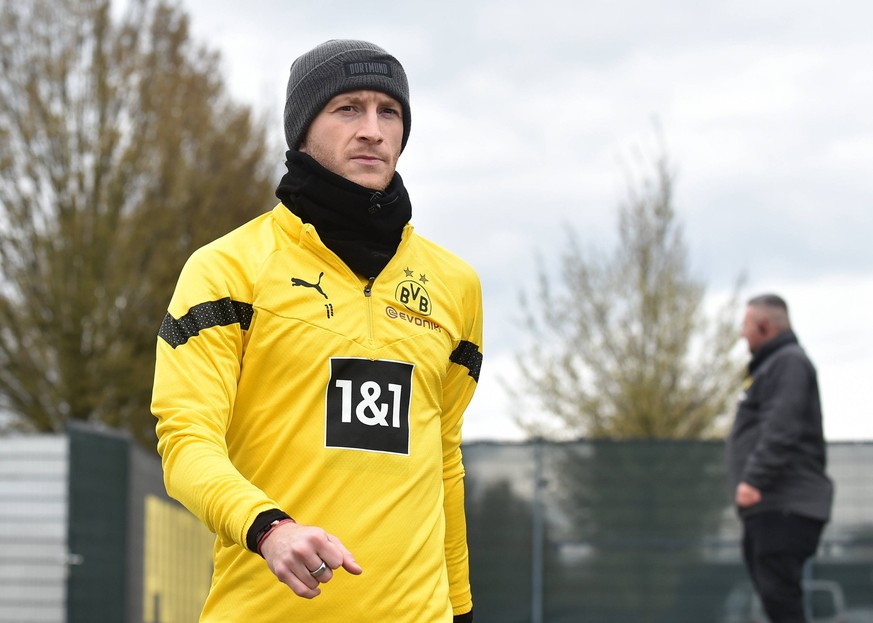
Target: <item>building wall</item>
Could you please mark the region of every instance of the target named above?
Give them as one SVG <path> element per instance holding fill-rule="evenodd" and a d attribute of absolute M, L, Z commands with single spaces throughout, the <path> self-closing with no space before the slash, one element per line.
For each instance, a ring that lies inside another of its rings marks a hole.
<path fill-rule="evenodd" d="M 195 517 L 166 495 L 158 454 L 135 445 L 126 435 L 73 423 L 66 434 L 21 436 L 0 438 L 0 623 L 186 623 L 197 620 L 211 581 L 213 536 Z"/>
<path fill-rule="evenodd" d="M 69 446 L 67 437 L 62 435 L 42 435 L 0 439 L 0 623 L 57 623 L 65 620 L 67 577 L 70 563 L 76 563 L 69 556 L 67 547 Z"/>

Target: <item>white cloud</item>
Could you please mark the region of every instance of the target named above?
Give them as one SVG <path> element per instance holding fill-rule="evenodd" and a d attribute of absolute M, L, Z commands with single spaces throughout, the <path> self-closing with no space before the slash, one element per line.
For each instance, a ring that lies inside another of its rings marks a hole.
<path fill-rule="evenodd" d="M 387 0 L 378 7 L 340 0 L 311 4 L 258 0 L 185 0 L 195 36 L 222 50 L 233 93 L 274 115 L 280 138 L 286 75 L 293 59 L 317 43 L 333 37 L 360 37 L 378 42 L 404 62 L 412 85 L 413 129 L 399 168 L 410 188 L 417 230 L 467 259 L 479 270 L 486 296 L 487 350 L 480 390 L 468 417 L 467 436 L 516 434 L 503 418 L 502 391 L 491 371 L 506 369 L 519 329 L 513 320 L 518 292 L 534 280 L 534 251 L 555 262 L 569 224 L 586 246 L 612 240 L 618 203 L 625 197 L 621 165 L 638 147 L 651 144 L 653 117 L 657 119 L 677 170 L 676 203 L 691 251 L 692 264 L 715 289 L 724 288 L 746 269 L 754 286 L 783 292 L 794 308 L 799 334 L 819 368 L 829 437 L 873 439 L 871 345 L 870 323 L 873 259 L 868 242 L 873 234 L 873 186 L 868 182 L 873 159 L 873 40 L 869 35 L 873 5 L 862 0 L 701 3 L 679 0 L 655 3 L 632 0 L 577 2 L 569 0 L 414 3 Z"/>

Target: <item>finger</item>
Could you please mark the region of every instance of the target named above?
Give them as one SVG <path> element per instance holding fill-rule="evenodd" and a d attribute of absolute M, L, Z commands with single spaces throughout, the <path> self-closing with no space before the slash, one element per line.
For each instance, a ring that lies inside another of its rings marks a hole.
<path fill-rule="evenodd" d="M 342 567 L 348 572 L 354 575 L 360 575 L 363 571 L 362 567 L 357 563 L 353 557 L 349 553 L 349 557 L 344 559 Z"/>
<path fill-rule="evenodd" d="M 311 599 L 318 596 L 321 592 L 317 582 L 309 575 L 310 585 L 300 579 L 298 575 L 289 569 L 287 569 L 277 574 L 278 579 L 288 586 L 296 595 L 307 599 Z"/>
<path fill-rule="evenodd" d="M 328 539 L 335 545 L 341 556 L 341 560 L 335 564 L 330 565 L 334 569 L 341 567 L 343 568 L 348 572 L 357 575 L 361 574 L 363 570 L 355 560 L 352 554 L 342 543 L 339 539 L 332 535 Z"/>
<path fill-rule="evenodd" d="M 315 579 L 317 583 L 327 583 L 333 576 L 333 571 L 326 561 L 320 559 L 318 567 L 310 571 L 310 575 Z"/>
<path fill-rule="evenodd" d="M 318 564 L 299 562 L 292 567 L 295 575 L 300 582 L 309 589 L 313 590 L 317 589 L 320 583 L 319 578 L 313 577 L 312 572 L 318 569 L 320 564 L 320 560 Z"/>
<path fill-rule="evenodd" d="M 310 553 L 307 559 L 314 559 L 319 561 L 318 563 L 305 562 L 305 560 L 298 557 L 289 557 L 281 562 L 273 572 L 281 581 L 287 585 L 298 595 L 311 598 L 317 595 L 319 583 L 311 574 L 310 569 L 317 569 L 321 562 L 320 559 Z"/>
<path fill-rule="evenodd" d="M 327 536 L 327 543 L 318 549 L 318 554 L 320 558 L 319 564 L 323 561 L 329 570 L 334 570 L 342 566 L 345 553 L 341 543 L 335 537 Z M 318 569 L 313 569 L 314 573 Z M 317 578 L 321 574 L 316 574 Z"/>

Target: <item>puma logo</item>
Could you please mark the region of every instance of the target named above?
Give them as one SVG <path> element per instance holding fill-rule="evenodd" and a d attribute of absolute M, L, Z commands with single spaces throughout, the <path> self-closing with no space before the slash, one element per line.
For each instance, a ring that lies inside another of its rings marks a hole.
<path fill-rule="evenodd" d="M 329 298 L 320 286 L 321 280 L 324 274 L 325 273 L 321 272 L 316 283 L 310 283 L 301 279 L 292 277 L 292 286 L 299 286 L 313 288 L 322 295 L 325 299 Z"/>

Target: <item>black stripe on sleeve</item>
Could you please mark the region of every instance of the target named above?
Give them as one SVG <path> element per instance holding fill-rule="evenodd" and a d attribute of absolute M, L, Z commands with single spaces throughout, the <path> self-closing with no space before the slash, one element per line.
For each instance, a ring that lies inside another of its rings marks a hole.
<path fill-rule="evenodd" d="M 158 335 L 174 348 L 185 343 L 191 338 L 197 335 L 202 330 L 217 326 L 227 326 L 233 324 L 239 324 L 242 330 L 248 330 L 253 314 L 253 308 L 251 304 L 232 300 L 228 297 L 218 300 L 199 304 L 193 307 L 184 315 L 177 319 L 167 313 L 162 322 Z"/>
<path fill-rule="evenodd" d="M 470 371 L 468 373 L 477 383 L 478 381 L 483 357 L 476 344 L 466 341 L 461 341 L 457 347 L 450 356 L 450 361 L 457 364 L 464 366 Z"/>

